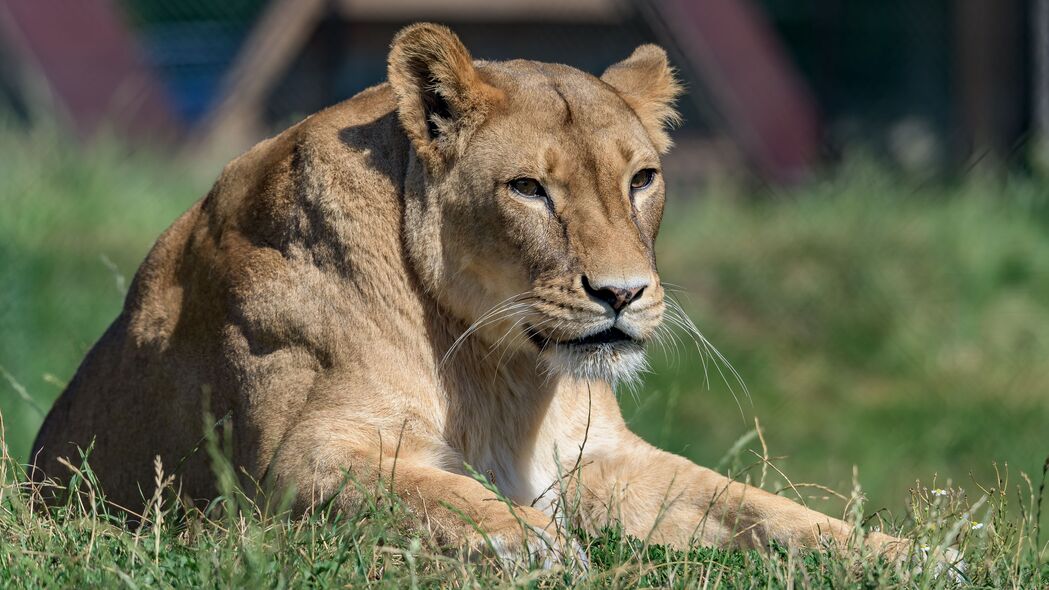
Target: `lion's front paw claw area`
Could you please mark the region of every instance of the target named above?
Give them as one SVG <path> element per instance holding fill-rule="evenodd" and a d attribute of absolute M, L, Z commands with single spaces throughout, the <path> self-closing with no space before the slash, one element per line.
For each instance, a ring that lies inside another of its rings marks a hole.
<path fill-rule="evenodd" d="M 543 530 L 532 530 L 523 534 L 498 534 L 490 537 L 492 549 L 501 563 L 509 569 L 525 568 L 529 569 L 538 567 L 547 571 L 559 565 L 569 568 L 587 570 L 589 566 L 589 560 L 579 543 L 574 539 L 552 534 Z"/>
<path fill-rule="evenodd" d="M 589 560 L 581 545 L 574 539 L 566 536 L 553 525 L 549 518 L 543 515 L 544 520 L 532 518 L 528 521 L 521 519 L 513 519 L 503 524 L 477 533 L 470 541 L 470 553 L 476 556 L 485 555 L 495 557 L 502 566 L 509 570 L 526 570 L 536 568 L 547 570 L 560 566 L 571 570 L 584 571 L 589 570 Z"/>
<path fill-rule="evenodd" d="M 936 578 L 942 577 L 956 584 L 965 584 L 969 582 L 966 574 L 967 566 L 960 552 L 951 548 L 943 548 L 924 546 L 919 546 L 914 553 L 914 559 L 916 566 L 915 571 L 920 573 L 927 567 L 930 574 Z"/>

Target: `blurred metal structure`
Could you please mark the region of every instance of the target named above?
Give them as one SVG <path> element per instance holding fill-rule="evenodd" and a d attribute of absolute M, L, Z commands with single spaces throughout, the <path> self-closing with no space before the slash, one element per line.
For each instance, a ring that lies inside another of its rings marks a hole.
<path fill-rule="evenodd" d="M 234 147 L 251 143 L 252 139 L 263 136 L 265 127 L 263 111 L 265 102 L 269 94 L 305 45 L 330 6 L 329 0 L 272 0 L 243 45 L 225 77 L 215 107 L 198 127 L 192 142 L 214 144 L 220 142 Z"/>
<path fill-rule="evenodd" d="M 815 110 L 802 82 L 775 41 L 775 34 L 754 8 L 742 0 L 708 0 L 702 3 L 674 0 L 636 5 L 614 0 L 584 0 L 568 3 L 558 0 L 458 0 L 437 3 L 418 0 L 273 0 L 254 28 L 227 77 L 219 103 L 199 127 L 198 141 L 245 145 L 265 130 L 265 103 L 293 62 L 309 50 L 308 44 L 327 22 L 329 35 L 371 38 L 371 46 L 361 51 L 363 43 L 341 52 L 336 46 L 325 49 L 331 53 L 365 53 L 380 64 L 388 37 L 400 25 L 416 20 L 451 21 L 481 58 L 494 43 L 493 31 L 516 49 L 529 49 L 515 34 L 528 36 L 541 27 L 549 30 L 553 24 L 604 26 L 624 40 L 614 56 L 607 49 L 600 54 L 601 68 L 627 55 L 636 43 L 655 40 L 675 50 L 686 79 L 699 82 L 691 97 L 700 109 L 719 113 L 725 129 L 764 177 L 776 182 L 794 181 L 804 177 L 816 156 L 819 136 Z M 360 34 L 362 25 L 385 31 L 381 36 Z M 570 37 L 553 41 L 563 46 L 572 42 Z M 476 30 L 478 24 L 489 29 L 487 36 Z"/>
<path fill-rule="evenodd" d="M 874 149 L 915 171 L 980 160 L 1007 164 L 1028 136 L 1049 134 L 1049 8 L 1046 0 L 691 0 L 224 0 L 0 0 L 0 56 L 14 57 L 0 67 L 0 101 L 15 105 L 51 103 L 85 136 L 102 124 L 145 138 L 177 137 L 195 153 L 205 145 L 226 156 L 312 112 L 384 80 L 387 43 L 401 26 L 421 19 L 442 22 L 453 28 L 480 59 L 522 58 L 562 62 L 597 74 L 641 43 L 656 42 L 667 48 L 690 90 L 680 104 L 687 124 L 674 134 L 678 147 L 666 162 L 686 181 L 699 180 L 720 170 L 746 168 L 775 183 L 803 179 L 814 163 L 830 161 L 856 143 Z"/>
<path fill-rule="evenodd" d="M 960 120 L 964 135 L 962 139 L 974 163 L 989 162 L 1008 157 L 1015 147 L 1015 143 L 1023 134 L 1029 120 L 1028 114 L 1022 107 L 1028 94 L 1024 79 L 1027 73 L 1024 63 L 1024 55 L 1029 48 L 1023 40 L 1029 29 L 1024 23 L 1029 14 L 1024 0 L 966 0 L 958 2 L 955 14 L 956 89 L 959 99 Z"/>
<path fill-rule="evenodd" d="M 1032 63 L 1034 83 L 1034 129 L 1039 141 L 1043 142 L 1043 149 L 1049 141 L 1049 0 L 1035 0 L 1031 10 L 1032 44 L 1034 58 Z"/>

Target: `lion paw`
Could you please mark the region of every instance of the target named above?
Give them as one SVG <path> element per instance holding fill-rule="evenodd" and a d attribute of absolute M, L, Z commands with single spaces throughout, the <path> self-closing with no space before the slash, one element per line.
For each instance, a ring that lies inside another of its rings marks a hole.
<path fill-rule="evenodd" d="M 922 573 L 928 564 L 930 574 L 935 578 L 943 577 L 958 585 L 968 583 L 966 572 L 968 567 L 960 552 L 952 548 L 947 548 L 940 550 L 934 547 L 921 546 L 914 552 L 915 572 Z"/>
<path fill-rule="evenodd" d="M 512 568 L 535 565 L 545 570 L 551 569 L 557 564 L 576 567 L 585 570 L 589 569 L 589 560 L 577 540 L 558 535 L 553 535 L 543 530 L 534 530 L 522 535 L 508 535 L 496 535 L 491 538 L 492 547 L 498 559 L 506 566 Z"/>
<path fill-rule="evenodd" d="M 473 548 L 472 553 L 493 555 L 503 566 L 509 569 L 525 568 L 536 566 L 548 571 L 558 565 L 585 570 L 589 570 L 589 560 L 578 541 L 566 536 L 554 527 L 547 517 L 547 524 L 543 526 L 516 520 L 483 535 L 479 534 L 470 544 Z"/>

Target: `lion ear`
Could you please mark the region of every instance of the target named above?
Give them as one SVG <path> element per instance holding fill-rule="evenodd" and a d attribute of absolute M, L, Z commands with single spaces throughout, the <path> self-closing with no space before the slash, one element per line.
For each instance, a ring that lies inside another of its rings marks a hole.
<path fill-rule="evenodd" d="M 499 96 L 499 91 L 481 80 L 473 64 L 472 58 L 457 36 L 447 28 L 436 24 L 420 23 L 402 29 L 394 38 L 388 58 L 388 78 L 396 97 L 398 114 L 401 124 L 418 151 L 425 158 L 439 157 L 444 148 L 455 143 L 451 137 L 461 133 L 480 121 L 493 101 Z"/>
<path fill-rule="evenodd" d="M 673 68 L 669 65 L 666 51 L 652 43 L 640 46 L 625 60 L 610 66 L 600 78 L 617 90 L 622 97 L 638 116 L 656 147 L 661 153 L 665 153 L 672 144 L 667 130 L 680 123 L 680 116 L 674 107 L 677 97 L 683 92 L 683 87 L 677 79 Z"/>

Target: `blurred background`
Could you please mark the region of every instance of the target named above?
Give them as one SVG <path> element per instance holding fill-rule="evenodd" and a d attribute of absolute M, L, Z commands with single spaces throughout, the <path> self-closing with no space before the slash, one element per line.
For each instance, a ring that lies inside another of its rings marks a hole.
<path fill-rule="evenodd" d="M 623 410 L 635 429 L 656 444 L 711 466 L 760 477 L 760 454 L 771 457 L 765 487 L 814 482 L 847 496 L 854 486 L 854 467 L 874 509 L 902 516 L 910 487 L 954 485 L 977 497 L 1007 465 L 1014 486 L 1024 471 L 1037 481 L 1049 442 L 1049 0 L 224 0 L 0 0 L 0 408 L 11 453 L 24 460 L 39 423 L 89 348 L 119 311 L 127 285 L 155 237 L 208 188 L 227 159 L 303 117 L 384 80 L 388 41 L 404 24 L 426 19 L 451 25 L 477 59 L 527 58 L 566 63 L 597 74 L 647 41 L 665 46 L 689 89 L 679 106 L 686 119 L 664 164 L 671 187 L 659 250 L 661 272 L 695 322 L 741 374 L 746 391 L 725 366 L 704 358 L 686 338 L 677 350 L 652 349 L 653 372 L 640 392 L 622 394 Z M 802 487 L 810 505 L 835 514 L 845 506 L 830 490 Z M 754 431 L 759 422 L 768 453 Z"/>

